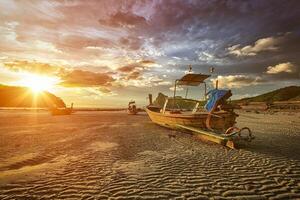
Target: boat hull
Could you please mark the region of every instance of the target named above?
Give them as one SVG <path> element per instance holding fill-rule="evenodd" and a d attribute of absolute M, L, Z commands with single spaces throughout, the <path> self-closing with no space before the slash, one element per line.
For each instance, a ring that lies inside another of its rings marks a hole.
<path fill-rule="evenodd" d="M 180 114 L 182 113 L 177 114 L 165 113 L 166 114 L 161 113 L 156 109 L 151 108 L 147 107 L 146 111 L 149 117 L 153 122 L 162 126 L 174 129 L 178 129 L 178 125 L 182 125 L 187 126 L 203 129 L 207 129 L 206 122 L 207 118 L 209 114 L 207 112 L 203 112 L 192 114 Z M 215 112 L 211 118 L 210 123 L 211 128 L 215 130 L 221 131 L 225 131 L 226 130 L 230 127 L 234 126 L 236 117 L 237 115 L 233 112 L 222 111 L 218 112 Z"/>

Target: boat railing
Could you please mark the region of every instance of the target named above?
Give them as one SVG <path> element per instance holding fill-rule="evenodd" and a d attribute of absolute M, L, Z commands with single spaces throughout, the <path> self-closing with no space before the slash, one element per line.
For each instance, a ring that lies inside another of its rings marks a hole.
<path fill-rule="evenodd" d="M 202 101 L 193 99 L 185 98 L 177 98 L 175 97 L 175 100 L 180 100 L 189 101 L 197 103 L 197 102 L 202 103 L 200 102 Z M 172 97 L 168 97 L 169 100 L 173 100 L 174 98 Z"/>
<path fill-rule="evenodd" d="M 174 109 L 175 111 L 174 106 L 178 107 L 176 108 L 182 110 L 185 108 L 180 108 L 179 103 L 178 105 L 178 101 L 191 102 L 195 103 L 195 105 L 193 109 L 189 109 L 192 110 L 192 114 L 193 113 L 197 112 L 198 108 L 201 103 L 203 103 L 203 101 L 193 99 L 185 98 L 167 97 L 169 98 L 166 98 L 164 105 L 161 112 L 164 114 L 167 109 L 167 106 L 170 100 L 173 101 L 173 106 L 172 110 L 174 111 Z"/>

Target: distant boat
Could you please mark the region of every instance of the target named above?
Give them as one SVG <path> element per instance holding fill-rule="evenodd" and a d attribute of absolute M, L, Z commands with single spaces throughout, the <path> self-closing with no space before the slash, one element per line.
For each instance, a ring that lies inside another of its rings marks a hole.
<path fill-rule="evenodd" d="M 233 106 L 229 105 L 226 101 L 232 94 L 230 90 L 218 90 L 218 83 L 216 83 L 216 88 L 207 93 L 206 84 L 204 80 L 211 76 L 210 75 L 189 73 L 182 77 L 182 78 L 175 81 L 173 98 L 166 98 L 163 108 L 153 105 L 152 100 L 152 96 L 150 93 L 149 98 L 150 104 L 146 107 L 146 111 L 150 119 L 155 123 L 159 125 L 174 129 L 184 129 L 196 133 L 200 138 L 222 144 L 231 148 L 235 147 L 233 142 L 236 138 L 249 140 L 253 139 L 249 128 L 240 129 L 234 126 L 236 122 L 235 120 L 238 115 L 233 110 Z M 204 90 L 205 99 L 209 93 L 210 98 L 205 106 L 207 110 L 199 109 L 200 101 L 191 99 L 187 99 L 188 91 L 188 87 L 187 89 L 185 98 L 176 98 L 176 88 L 179 86 L 198 86 L 201 84 L 205 85 Z M 195 104 L 194 109 L 190 110 L 179 107 L 179 101 L 192 102 Z M 249 135 L 245 138 L 241 138 L 241 132 L 247 129 Z"/>
<path fill-rule="evenodd" d="M 136 107 L 135 101 L 130 101 L 128 104 L 128 106 L 127 113 L 131 115 L 136 115 L 138 113 L 138 109 Z"/>
<path fill-rule="evenodd" d="M 50 110 L 50 111 L 53 116 L 60 115 L 70 115 L 74 112 L 73 107 L 73 103 L 72 103 L 70 108 L 59 108 L 55 107 Z"/>

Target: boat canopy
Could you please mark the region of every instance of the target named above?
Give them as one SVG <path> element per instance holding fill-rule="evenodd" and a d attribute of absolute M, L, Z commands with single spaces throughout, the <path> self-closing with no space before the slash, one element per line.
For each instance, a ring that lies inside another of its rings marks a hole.
<path fill-rule="evenodd" d="M 177 85 L 182 85 L 193 86 L 197 86 L 201 84 L 201 83 L 205 83 L 203 81 L 209 77 L 210 77 L 210 75 L 202 74 L 186 74 L 186 75 L 181 78 L 182 79 L 177 80 Z"/>

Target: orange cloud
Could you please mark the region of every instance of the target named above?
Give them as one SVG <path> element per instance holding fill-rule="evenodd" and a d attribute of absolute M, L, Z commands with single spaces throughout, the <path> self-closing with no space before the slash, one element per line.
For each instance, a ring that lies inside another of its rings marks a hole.
<path fill-rule="evenodd" d="M 131 72 L 137 68 L 137 66 L 131 65 L 127 65 L 129 66 L 124 66 L 119 68 L 118 70 L 121 72 Z"/>
<path fill-rule="evenodd" d="M 55 44 L 58 49 L 65 50 L 77 50 L 89 47 L 93 48 L 98 47 L 111 47 L 114 45 L 112 41 L 102 38 L 91 38 L 83 36 L 77 35 L 69 35 L 65 36 L 59 37 L 59 41 L 55 43 Z"/>
<path fill-rule="evenodd" d="M 21 60 L 14 60 L 16 61 L 6 62 L 3 63 L 6 68 L 12 71 L 16 71 L 17 72 L 21 71 L 25 71 L 38 74 L 53 74 L 58 72 L 64 69 L 60 66 L 52 65 L 51 64 L 38 62 L 33 61 L 33 62 Z"/>
<path fill-rule="evenodd" d="M 66 87 L 84 87 L 103 86 L 109 86 L 114 80 L 109 74 L 105 73 L 97 73 L 89 71 L 77 70 L 73 70 L 73 71 L 65 73 L 62 75 L 61 76 L 62 81 L 61 84 L 62 85 Z"/>
<path fill-rule="evenodd" d="M 142 78 L 141 77 L 141 72 L 139 71 L 133 71 L 135 72 L 131 72 L 126 78 L 128 80 L 132 80 L 130 79 L 135 80 Z"/>
<path fill-rule="evenodd" d="M 143 60 L 139 62 L 142 64 L 155 64 L 155 61 L 151 60 Z"/>
<path fill-rule="evenodd" d="M 148 67 L 153 64 L 155 64 L 155 61 L 149 60 L 144 60 L 140 61 L 136 63 L 131 64 L 118 68 L 118 71 L 123 72 L 131 72 L 135 70 L 139 70 L 139 71 L 143 70 L 147 67 Z"/>

